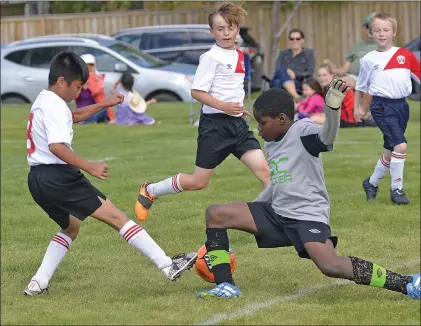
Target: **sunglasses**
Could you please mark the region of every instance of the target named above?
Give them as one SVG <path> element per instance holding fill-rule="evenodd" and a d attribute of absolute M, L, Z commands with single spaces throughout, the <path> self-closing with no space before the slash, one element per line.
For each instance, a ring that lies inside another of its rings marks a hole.
<path fill-rule="evenodd" d="M 291 41 L 295 41 L 293 40 L 297 41 L 300 41 L 301 39 L 301 37 L 295 38 L 289 37 L 290 42 Z"/>

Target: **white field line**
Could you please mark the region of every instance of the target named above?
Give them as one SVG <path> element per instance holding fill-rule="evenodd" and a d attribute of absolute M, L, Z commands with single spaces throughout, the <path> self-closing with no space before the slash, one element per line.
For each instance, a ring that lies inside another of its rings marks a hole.
<path fill-rule="evenodd" d="M 336 286 L 351 284 L 355 284 L 354 282 L 346 280 L 340 279 L 329 283 L 322 284 L 318 284 L 312 287 L 304 289 L 298 289 L 294 294 L 275 297 L 274 298 L 259 302 L 255 302 L 238 309 L 231 313 L 216 314 L 208 319 L 202 321 L 197 325 L 217 325 L 222 322 L 237 318 L 254 315 L 261 310 L 265 309 L 275 304 L 278 304 L 284 302 L 289 302 L 311 294 L 315 291 L 330 288 Z M 412 267 L 420 264 L 420 259 L 416 259 L 418 260 L 413 260 L 402 263 L 399 267 Z"/>

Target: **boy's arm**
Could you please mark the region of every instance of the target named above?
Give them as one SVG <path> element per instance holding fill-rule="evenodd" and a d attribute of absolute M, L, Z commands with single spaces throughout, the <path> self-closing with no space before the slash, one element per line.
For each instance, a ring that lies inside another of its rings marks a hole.
<path fill-rule="evenodd" d="M 115 105 L 121 103 L 124 99 L 124 95 L 118 93 L 114 93 L 111 97 L 104 101 L 91 105 L 77 109 L 72 111 L 73 115 L 73 122 L 75 123 L 86 120 L 88 118 L 105 108 L 107 108 Z"/>

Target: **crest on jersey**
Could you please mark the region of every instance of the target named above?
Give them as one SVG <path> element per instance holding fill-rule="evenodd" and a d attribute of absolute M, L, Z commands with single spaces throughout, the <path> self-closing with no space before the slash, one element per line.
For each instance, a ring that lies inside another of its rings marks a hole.
<path fill-rule="evenodd" d="M 399 55 L 398 57 L 397 55 L 397 60 L 399 64 L 405 64 L 405 56 L 401 55 Z"/>
<path fill-rule="evenodd" d="M 241 66 L 244 71 L 245 71 L 245 66 L 244 61 L 239 62 L 241 63 Z"/>

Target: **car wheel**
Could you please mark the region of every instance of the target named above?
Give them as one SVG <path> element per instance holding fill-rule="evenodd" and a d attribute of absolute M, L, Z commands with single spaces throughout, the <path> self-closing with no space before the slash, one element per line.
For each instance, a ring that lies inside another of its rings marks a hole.
<path fill-rule="evenodd" d="M 2 104 L 8 104 L 20 105 L 29 103 L 30 102 L 23 97 L 18 95 L 8 95 L 10 96 L 5 96 L 5 97 L 1 99 Z"/>
<path fill-rule="evenodd" d="M 159 102 L 175 102 L 180 101 L 180 98 L 177 96 L 173 94 L 167 93 L 158 93 L 158 94 L 151 96 L 154 98 Z"/>

